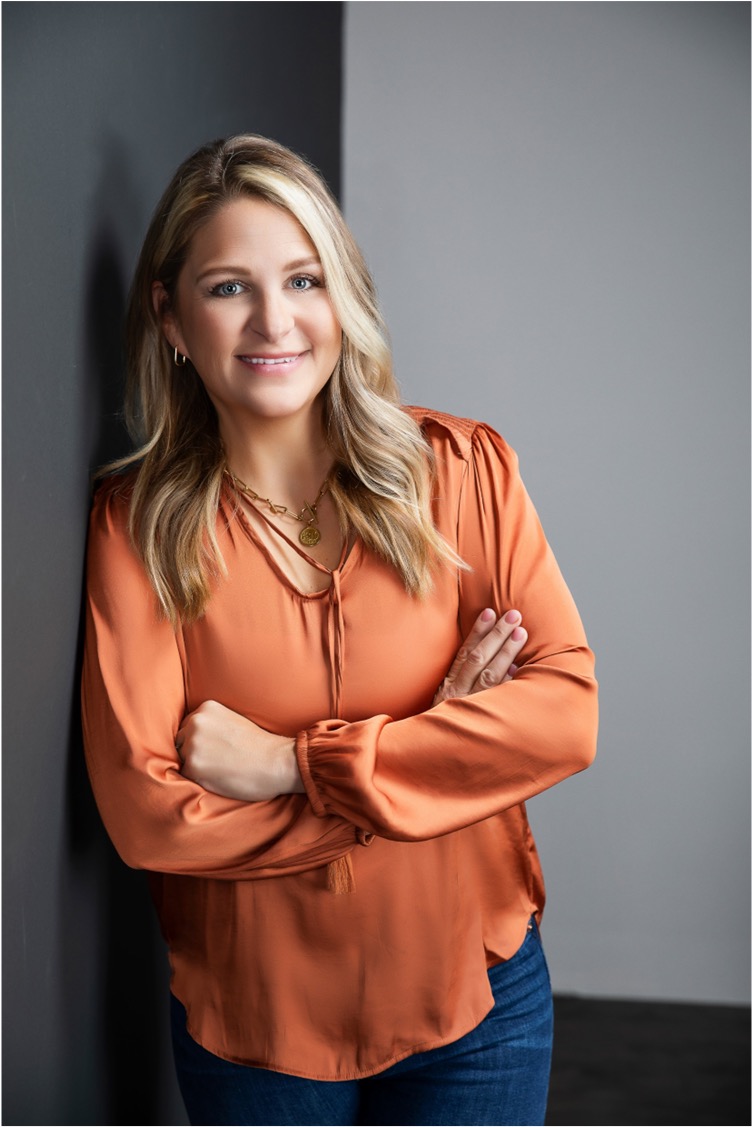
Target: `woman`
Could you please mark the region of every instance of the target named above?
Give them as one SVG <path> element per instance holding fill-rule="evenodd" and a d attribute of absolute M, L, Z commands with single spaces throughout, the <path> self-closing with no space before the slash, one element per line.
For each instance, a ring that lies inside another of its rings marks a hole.
<path fill-rule="evenodd" d="M 136 271 L 127 318 L 132 420 L 143 444 L 98 491 L 91 522 L 83 703 L 88 766 L 103 819 L 124 861 L 147 870 L 171 957 L 175 1054 L 181 1086 L 193 1123 L 542 1123 L 550 1054 L 551 993 L 538 934 L 544 888 L 523 801 L 590 763 L 594 752 L 596 685 L 581 623 L 519 478 L 514 454 L 493 431 L 476 423 L 400 406 L 370 275 L 327 189 L 306 162 L 266 138 L 243 136 L 205 146 L 181 166 L 157 208 Z"/>

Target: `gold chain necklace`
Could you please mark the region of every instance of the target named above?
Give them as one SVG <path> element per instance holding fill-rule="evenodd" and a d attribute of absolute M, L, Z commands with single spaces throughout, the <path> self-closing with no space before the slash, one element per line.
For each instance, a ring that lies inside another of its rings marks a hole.
<path fill-rule="evenodd" d="M 324 481 L 313 503 L 304 502 L 303 508 L 296 514 L 287 506 L 275 503 L 268 498 L 260 495 L 248 485 L 235 476 L 227 467 L 225 471 L 231 480 L 236 490 L 243 494 L 255 502 L 266 504 L 273 515 L 287 515 L 305 526 L 300 532 L 298 538 L 301 544 L 307 547 L 318 545 L 321 540 L 321 533 L 318 527 L 318 519 L 317 508 L 328 487 L 328 478 Z"/>

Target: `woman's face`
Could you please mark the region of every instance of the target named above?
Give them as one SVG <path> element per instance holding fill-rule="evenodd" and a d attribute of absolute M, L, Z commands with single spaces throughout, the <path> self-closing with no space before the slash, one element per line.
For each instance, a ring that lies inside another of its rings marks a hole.
<path fill-rule="evenodd" d="M 225 204 L 195 235 L 179 277 L 173 304 L 168 304 L 163 286 L 155 282 L 154 299 L 168 341 L 191 360 L 217 410 L 220 421 L 237 423 L 242 416 L 271 419 L 309 412 L 337 364 L 343 336 L 326 291 L 320 259 L 310 239 L 296 219 L 287 211 L 255 197 L 244 197 Z"/>

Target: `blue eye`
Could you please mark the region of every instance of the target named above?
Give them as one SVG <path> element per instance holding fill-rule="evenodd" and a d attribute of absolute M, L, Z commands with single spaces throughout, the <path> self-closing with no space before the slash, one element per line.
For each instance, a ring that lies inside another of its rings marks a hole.
<path fill-rule="evenodd" d="M 233 297 L 242 292 L 242 287 L 240 283 L 235 281 L 226 281 L 212 288 L 210 292 L 213 296 L 226 297 Z"/>
<path fill-rule="evenodd" d="M 316 286 L 320 286 L 321 282 L 318 278 L 308 275 L 299 275 L 291 279 L 291 288 L 299 292 L 304 292 Z"/>

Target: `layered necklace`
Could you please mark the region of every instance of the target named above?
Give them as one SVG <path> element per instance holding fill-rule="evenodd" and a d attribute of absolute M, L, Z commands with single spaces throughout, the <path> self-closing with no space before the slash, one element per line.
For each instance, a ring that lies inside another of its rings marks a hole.
<path fill-rule="evenodd" d="M 263 497 L 226 468 L 225 472 L 238 492 L 244 495 L 254 502 L 265 504 L 273 515 L 285 515 L 304 525 L 299 533 L 298 538 L 301 544 L 307 547 L 312 547 L 318 545 L 322 538 L 318 523 L 318 517 L 317 508 L 328 487 L 328 477 L 323 483 L 315 499 L 312 503 L 305 501 L 300 512 L 296 513 L 287 506 L 275 503 L 267 497 Z"/>

